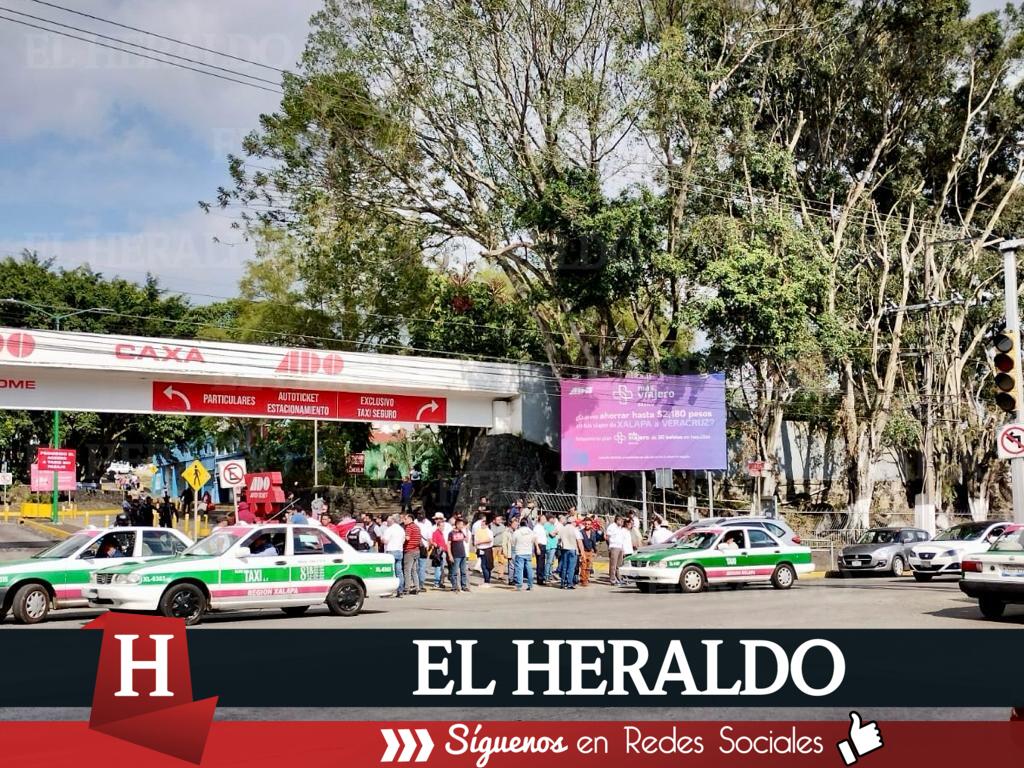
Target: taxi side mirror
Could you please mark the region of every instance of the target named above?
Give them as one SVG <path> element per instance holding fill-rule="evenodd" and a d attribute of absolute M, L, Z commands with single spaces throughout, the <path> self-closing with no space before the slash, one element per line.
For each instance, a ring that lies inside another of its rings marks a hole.
<path fill-rule="evenodd" d="M 251 551 L 249 547 L 242 546 L 237 549 L 236 554 L 237 558 L 246 558 L 251 555 Z"/>

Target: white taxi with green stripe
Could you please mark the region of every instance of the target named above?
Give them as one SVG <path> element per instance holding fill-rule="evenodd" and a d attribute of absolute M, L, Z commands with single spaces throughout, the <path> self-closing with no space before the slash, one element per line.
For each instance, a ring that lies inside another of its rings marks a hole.
<path fill-rule="evenodd" d="M 668 548 L 631 555 L 626 559 L 620 572 L 623 577 L 635 581 L 641 592 L 650 592 L 658 586 L 678 586 L 685 592 L 700 592 L 709 585 L 720 584 L 770 583 L 778 589 L 789 589 L 799 576 L 814 571 L 811 552 L 807 546 L 786 544 L 761 527 L 752 525 L 723 528 L 697 529 Z"/>
<path fill-rule="evenodd" d="M 51 610 L 87 607 L 89 602 L 82 592 L 89 584 L 91 574 L 113 562 L 131 565 L 175 556 L 191 545 L 193 541 L 177 530 L 160 528 L 128 526 L 102 529 L 88 527 L 27 559 L 0 564 L 0 622 L 10 611 L 17 623 L 32 624 L 44 621 Z"/>
<path fill-rule="evenodd" d="M 154 611 L 169 617 L 182 618 L 190 625 L 198 623 L 207 611 L 280 608 L 288 615 L 302 615 L 310 606 L 325 603 L 334 615 L 352 616 L 360 612 L 366 596 L 381 596 L 396 591 L 398 585 L 392 556 L 357 551 L 331 531 L 318 526 L 277 525 L 222 527 L 184 552 L 180 558 L 148 566 L 107 568 L 93 575 L 92 582 L 85 591 L 91 606 L 131 611 Z"/>

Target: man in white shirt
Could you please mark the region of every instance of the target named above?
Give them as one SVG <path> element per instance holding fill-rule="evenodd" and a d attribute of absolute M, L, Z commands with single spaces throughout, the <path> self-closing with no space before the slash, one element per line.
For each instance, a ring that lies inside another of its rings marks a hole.
<path fill-rule="evenodd" d="M 623 520 L 621 516 L 616 516 L 613 521 L 607 527 L 605 531 L 605 537 L 609 550 L 609 580 L 610 584 L 615 585 L 619 584 L 619 570 L 623 559 L 623 555 L 618 532 L 622 530 L 622 524 Z"/>
<path fill-rule="evenodd" d="M 543 524 L 545 516 L 541 515 L 537 523 L 532 530 L 535 551 L 537 559 L 537 566 L 536 570 L 537 578 L 537 584 L 542 586 L 545 584 L 544 577 L 544 569 L 547 550 L 548 536 Z"/>
<path fill-rule="evenodd" d="M 388 519 L 383 535 L 384 546 L 385 552 L 392 555 L 395 561 L 395 572 L 399 580 L 398 595 L 404 591 L 403 552 L 405 540 L 405 532 L 403 527 L 400 523 L 397 515 L 392 515 Z"/>
<path fill-rule="evenodd" d="M 617 536 L 620 542 L 623 558 L 627 557 L 635 551 L 634 544 L 634 520 L 631 518 L 627 518 L 623 527 L 617 532 Z"/>

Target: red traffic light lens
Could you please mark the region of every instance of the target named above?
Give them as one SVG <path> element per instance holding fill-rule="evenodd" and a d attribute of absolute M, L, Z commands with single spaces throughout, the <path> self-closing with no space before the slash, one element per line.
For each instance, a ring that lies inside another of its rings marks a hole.
<path fill-rule="evenodd" d="M 1009 354 L 1000 353 L 995 355 L 993 362 L 995 368 L 1000 372 L 1007 373 L 1014 369 L 1014 360 Z"/>

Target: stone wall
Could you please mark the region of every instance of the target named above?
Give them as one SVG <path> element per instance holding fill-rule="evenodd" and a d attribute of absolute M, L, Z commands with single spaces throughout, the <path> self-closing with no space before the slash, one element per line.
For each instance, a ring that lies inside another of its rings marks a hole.
<path fill-rule="evenodd" d="M 513 435 L 483 435 L 475 441 L 468 460 L 457 500 L 456 511 L 466 516 L 474 510 L 481 496 L 495 497 L 501 492 L 511 490 L 550 490 L 552 473 L 558 469 L 558 456 L 551 450 Z"/>

